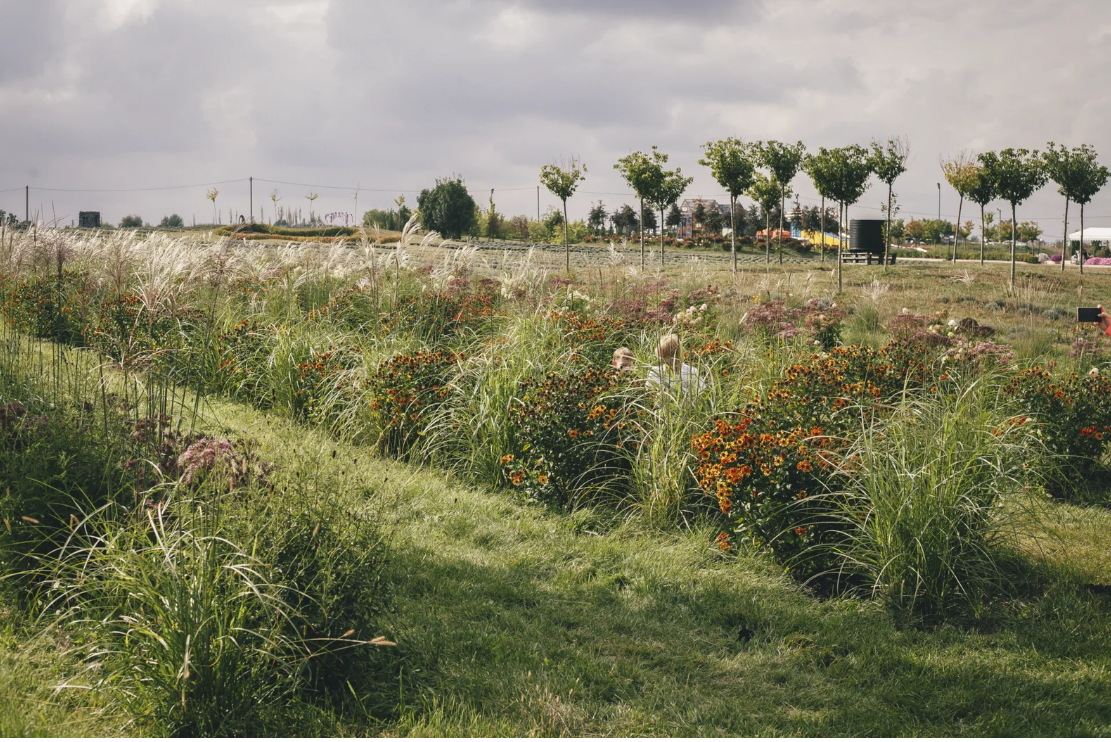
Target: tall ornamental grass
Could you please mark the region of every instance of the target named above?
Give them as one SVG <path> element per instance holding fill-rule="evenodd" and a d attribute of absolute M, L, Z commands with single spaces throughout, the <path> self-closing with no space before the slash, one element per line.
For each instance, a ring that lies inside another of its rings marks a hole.
<path fill-rule="evenodd" d="M 1040 445 L 1034 430 L 1021 418 L 1007 418 L 999 378 L 988 376 L 953 385 L 952 392 L 926 400 L 907 397 L 885 418 L 872 418 L 846 452 L 844 489 L 823 496 L 832 520 L 845 536 L 832 542 L 840 576 L 855 575 L 867 590 L 904 614 L 981 614 L 995 599 L 1010 592 L 1013 585 L 1008 564 L 1023 510 L 1031 500 L 1023 495 L 1027 480 L 1027 465 Z"/>

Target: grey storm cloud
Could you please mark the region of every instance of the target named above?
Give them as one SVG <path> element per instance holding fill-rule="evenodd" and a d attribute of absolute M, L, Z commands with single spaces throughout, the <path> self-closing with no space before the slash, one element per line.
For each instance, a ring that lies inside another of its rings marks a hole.
<path fill-rule="evenodd" d="M 619 156 L 657 144 L 694 179 L 691 195 L 712 195 L 721 190 L 697 163 L 702 143 L 714 138 L 802 140 L 812 148 L 907 135 L 913 146 L 911 169 L 896 185 L 904 216 L 937 214 L 938 157 L 964 150 L 1090 142 L 1111 162 L 1111 97 L 1100 84 L 1111 63 L 1111 7 L 1101 2 L 1074 0 L 1052 4 L 1030 0 L 867 2 L 863 0 L 815 0 L 666 2 L 662 0 L 471 0 L 372 2 L 361 0 L 69 0 L 0 0 L 0 209 L 22 211 L 22 185 L 32 186 L 32 207 L 63 217 L 93 207 L 112 220 L 134 211 L 155 222 L 165 213 L 210 214 L 202 183 L 255 178 L 345 187 L 321 189 L 316 211 L 353 210 L 353 185 L 361 184 L 360 208 L 386 205 L 402 190 L 426 188 L 436 177 L 460 172 L 481 201 L 493 187 L 500 211 L 535 212 L 537 168 L 560 155 L 582 156 L 590 176 L 569 207 L 582 213 L 592 199 L 619 204 L 626 189 L 611 166 Z M 1060 229 L 1056 189 L 1047 186 L 1018 215 L 1041 218 L 1050 235 Z M 286 204 L 298 204 L 310 187 L 256 182 L 255 207 L 271 205 L 265 194 L 278 187 Z M 247 211 L 247 184 L 220 185 L 220 207 Z M 1089 209 L 1092 224 L 1111 224 L 1111 194 L 1103 193 Z M 49 191 L 45 188 L 130 189 L 181 184 L 198 187 L 161 191 Z M 942 215 L 955 217 L 957 196 L 942 184 Z M 858 206 L 862 215 L 878 209 L 880 189 L 875 187 Z M 794 188 L 805 202 L 815 193 L 801 177 Z"/>

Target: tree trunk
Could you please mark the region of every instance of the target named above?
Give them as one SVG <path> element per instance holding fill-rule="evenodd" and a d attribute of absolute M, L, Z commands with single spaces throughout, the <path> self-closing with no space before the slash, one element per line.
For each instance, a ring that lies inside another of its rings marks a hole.
<path fill-rule="evenodd" d="M 824 194 L 821 198 L 820 225 L 820 248 L 821 262 L 824 266 L 824 252 L 825 254 L 824 238 L 825 234 L 824 229 L 824 219 L 825 215 L 824 210 Z"/>
<path fill-rule="evenodd" d="M 1079 248 L 1080 252 L 1079 264 L 1080 268 L 1080 273 L 1083 274 L 1084 258 L 1084 204 L 1081 202 L 1080 209 L 1081 207 L 1080 216 L 1080 244 Z"/>
<path fill-rule="evenodd" d="M 777 251 L 779 259 L 779 263 L 782 265 L 783 260 L 782 253 L 782 237 L 785 201 L 785 186 L 781 186 L 781 208 L 779 218 L 779 231 L 777 235 Z"/>
<path fill-rule="evenodd" d="M 844 220 L 844 215 L 845 207 L 844 202 L 840 202 L 838 229 L 838 242 L 837 265 L 838 295 L 842 290 L 842 253 L 843 233 L 840 227 Z"/>
<path fill-rule="evenodd" d="M 645 267 L 645 263 L 646 259 L 645 252 L 644 225 L 644 201 L 642 197 L 640 200 L 640 222 L 639 226 L 641 254 L 641 265 L 642 271 Z"/>
<path fill-rule="evenodd" d="M 1012 230 L 1011 253 L 1010 287 L 1013 296 L 1015 289 L 1017 229 L 1015 228 L 1016 220 L 1016 204 L 1012 201 Z"/>
<path fill-rule="evenodd" d="M 766 226 L 765 235 L 766 257 L 766 263 L 770 265 L 770 213 L 766 213 Z"/>
<path fill-rule="evenodd" d="M 954 226 L 954 237 L 953 262 L 955 263 L 957 259 L 957 249 L 959 237 L 960 224 L 960 220 L 963 204 L 963 194 L 960 194 L 960 198 L 958 208 L 957 222 Z"/>
<path fill-rule="evenodd" d="M 660 215 L 660 219 L 661 247 L 661 267 L 663 267 L 665 262 L 665 257 L 664 252 L 665 248 L 664 243 L 665 236 L 664 221 L 665 208 L 661 206 Z"/>
<path fill-rule="evenodd" d="M 731 199 L 730 213 L 731 233 L 732 267 L 733 271 L 734 281 L 736 281 L 737 271 L 736 238 L 735 214 L 736 204 L 736 196 L 730 193 Z"/>
<path fill-rule="evenodd" d="M 567 218 L 567 213 L 566 200 L 563 198 L 565 237 L 565 270 L 568 274 L 570 272 L 569 265 L 569 224 Z"/>
<path fill-rule="evenodd" d="M 889 184 L 886 218 L 885 247 L 883 257 L 883 270 L 887 271 L 889 245 L 891 241 L 890 229 L 891 223 L 891 212 L 892 194 L 893 182 Z"/>
<path fill-rule="evenodd" d="M 981 266 L 983 266 L 985 262 L 986 225 L 985 220 L 985 204 L 981 204 L 981 239 L 980 262 Z"/>
<path fill-rule="evenodd" d="M 1064 229 L 1062 245 L 1061 264 L 1062 271 L 1064 271 L 1069 249 L 1068 232 L 1068 213 L 1069 199 L 1066 198 L 1064 217 Z M 1083 247 L 1083 243 L 1081 241 L 1081 251 Z"/>

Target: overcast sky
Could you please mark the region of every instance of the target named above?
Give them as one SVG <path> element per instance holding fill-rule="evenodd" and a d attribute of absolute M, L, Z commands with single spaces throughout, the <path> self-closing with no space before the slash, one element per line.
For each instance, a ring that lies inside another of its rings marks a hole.
<path fill-rule="evenodd" d="M 871 0 L 684 0 L 524 0 L 520 2 L 395 0 L 0 0 L 0 192 L 0 208 L 24 214 L 23 185 L 31 185 L 31 209 L 69 221 L 80 210 L 100 210 L 107 221 L 135 212 L 154 223 L 171 211 L 202 222 L 212 219 L 204 185 L 222 181 L 218 207 L 248 210 L 248 178 L 341 187 L 337 189 L 255 182 L 254 205 L 270 216 L 270 192 L 277 187 L 282 204 L 306 207 L 309 190 L 320 193 L 315 212 L 354 211 L 354 185 L 362 186 L 357 207 L 386 207 L 403 190 L 410 204 L 438 176 L 459 173 L 483 206 L 492 187 L 499 212 L 535 214 L 538 167 L 557 157 L 577 154 L 588 165 L 589 177 L 568 207 L 580 218 L 595 199 L 610 207 L 632 201 L 612 164 L 630 151 L 658 145 L 694 180 L 687 196 L 716 196 L 721 190 L 697 162 L 703 142 L 724 136 L 804 142 L 812 150 L 904 134 L 912 143 L 911 169 L 896 184 L 905 217 L 936 215 L 940 190 L 943 217 L 956 218 L 957 196 L 942 180 L 938 156 L 969 150 L 1089 143 L 1111 164 L 1111 4 L 1103 0 Z M 1019 210 L 1019 219 L 1038 218 L 1051 238 L 1060 232 L 1063 201 L 1051 184 Z M 1088 225 L 1111 226 L 1111 187 L 1088 206 Z M 876 217 L 885 193 L 874 184 L 852 215 Z M 51 189 L 140 189 L 181 185 L 194 187 L 153 191 L 77 193 Z M 816 200 L 814 187 L 801 175 L 794 184 L 804 204 Z M 556 202 L 542 192 L 542 210 Z"/>

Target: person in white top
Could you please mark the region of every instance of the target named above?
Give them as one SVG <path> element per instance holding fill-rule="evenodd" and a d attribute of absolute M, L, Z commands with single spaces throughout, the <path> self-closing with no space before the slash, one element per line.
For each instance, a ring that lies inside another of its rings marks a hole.
<path fill-rule="evenodd" d="M 683 393 L 697 393 L 705 389 L 705 382 L 697 368 L 681 362 L 681 345 L 678 335 L 669 334 L 660 338 L 657 347 L 658 363 L 648 373 L 647 386 L 670 389 L 676 384 Z"/>

